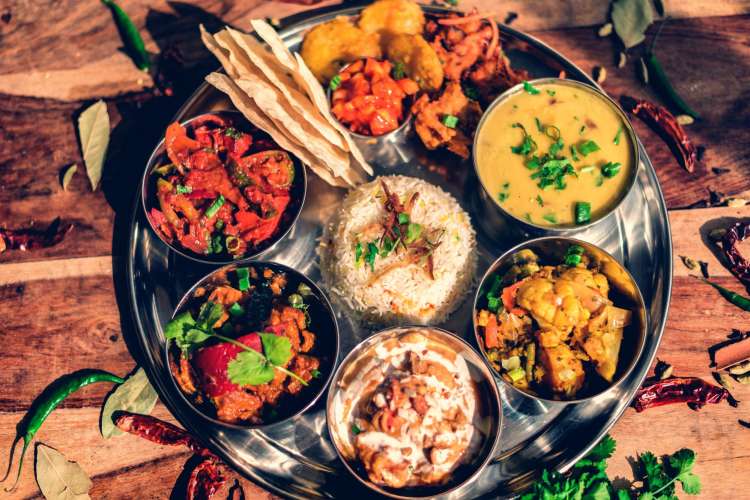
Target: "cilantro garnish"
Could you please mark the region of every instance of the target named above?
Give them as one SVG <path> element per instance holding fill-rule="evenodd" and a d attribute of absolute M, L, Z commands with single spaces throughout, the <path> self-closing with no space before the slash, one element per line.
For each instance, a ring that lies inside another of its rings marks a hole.
<path fill-rule="evenodd" d="M 529 94 L 533 95 L 537 95 L 541 92 L 535 87 L 527 81 L 523 81 L 523 87 L 525 91 Z"/>
<path fill-rule="evenodd" d="M 524 126 L 520 123 L 515 123 L 511 126 L 514 128 L 520 128 L 522 131 L 524 136 L 523 141 L 520 146 L 512 146 L 511 149 L 512 153 L 517 154 L 523 155 L 525 156 L 537 150 L 537 145 L 536 143 L 527 132 Z"/>
<path fill-rule="evenodd" d="M 608 460 L 615 450 L 615 440 L 606 435 L 603 440 L 593 448 L 587 456 L 575 464 L 568 474 L 561 474 L 553 470 L 544 470 L 541 476 L 526 493 L 521 496 L 521 500 L 566 500 L 576 498 L 596 500 L 607 500 L 614 499 L 625 500 L 638 499 L 659 500 L 676 499 L 676 483 L 680 483 L 684 492 L 689 495 L 700 494 L 701 487 L 699 477 L 692 472 L 696 454 L 690 449 L 682 449 L 660 461 L 651 452 L 645 452 L 638 457 L 638 479 L 643 486 L 618 489 L 616 491 L 606 472 Z"/>
<path fill-rule="evenodd" d="M 225 131 L 224 133 L 225 135 L 234 139 L 238 139 L 242 137 L 243 133 L 232 127 L 228 127 Z"/>
<path fill-rule="evenodd" d="M 555 214 L 554 213 L 551 213 L 543 215 L 543 219 L 547 221 L 552 224 L 557 224 L 557 219 Z"/>
<path fill-rule="evenodd" d="M 536 200 L 538 204 L 540 207 L 544 207 L 544 202 L 541 196 L 539 195 L 537 195 Z"/>
<path fill-rule="evenodd" d="M 608 162 L 601 167 L 601 172 L 604 177 L 611 178 L 618 174 L 622 165 L 618 162 Z"/>
<path fill-rule="evenodd" d="M 620 126 L 613 140 L 613 142 L 615 145 L 619 145 L 620 141 L 620 138 L 623 131 L 623 127 L 621 126 Z"/>
<path fill-rule="evenodd" d="M 577 150 L 584 156 L 594 152 L 600 150 L 600 148 L 597 143 L 592 140 L 582 141 L 577 147 Z"/>
<path fill-rule="evenodd" d="M 442 119 L 442 123 L 448 128 L 455 129 L 457 125 L 459 120 L 457 116 L 451 115 L 445 115 Z"/>
<path fill-rule="evenodd" d="M 378 248 L 374 243 L 370 242 L 367 246 L 367 251 L 365 257 L 365 262 L 369 265 L 372 272 L 374 272 L 374 265 L 376 257 L 378 253 Z"/>
<path fill-rule="evenodd" d="M 363 245 L 359 242 L 357 242 L 355 246 L 355 264 L 358 268 L 361 263 L 361 260 L 363 256 Z"/>

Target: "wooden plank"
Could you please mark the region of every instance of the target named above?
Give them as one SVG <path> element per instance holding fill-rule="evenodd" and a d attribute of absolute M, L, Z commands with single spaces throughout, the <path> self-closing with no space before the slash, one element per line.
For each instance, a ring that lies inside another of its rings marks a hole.
<path fill-rule="evenodd" d="M 68 278 L 75 278 L 97 276 L 112 276 L 112 257 L 108 256 L 71 259 L 64 259 L 5 264 L 0 264 L 0 286 L 18 283 L 25 283 L 42 280 L 56 280 Z"/>

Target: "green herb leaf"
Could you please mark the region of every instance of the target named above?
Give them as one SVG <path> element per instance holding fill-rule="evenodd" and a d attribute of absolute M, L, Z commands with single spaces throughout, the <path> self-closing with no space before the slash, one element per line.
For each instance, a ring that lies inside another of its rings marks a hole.
<path fill-rule="evenodd" d="M 511 150 L 514 154 L 527 155 L 533 152 L 537 149 L 536 143 L 526 131 L 522 124 L 518 123 L 515 123 L 511 126 L 514 128 L 520 128 L 524 135 L 523 142 L 518 146 L 512 146 Z"/>
<path fill-rule="evenodd" d="M 548 89 L 547 88 L 546 92 L 549 96 L 554 97 L 556 95 L 556 91 Z"/>
<path fill-rule="evenodd" d="M 558 139 L 557 141 L 550 146 L 548 155 L 549 154 L 551 157 L 555 158 L 564 147 L 564 143 L 563 143 L 562 139 Z"/>
<path fill-rule="evenodd" d="M 403 212 L 398 214 L 398 223 L 401 224 L 408 224 L 410 219 L 408 214 Z"/>
<path fill-rule="evenodd" d="M 498 195 L 498 199 L 500 203 L 504 202 L 508 199 L 509 195 L 507 192 L 499 192 Z"/>
<path fill-rule="evenodd" d="M 312 377 L 317 379 L 318 378 L 320 377 L 321 373 L 319 370 L 315 369 L 314 369 L 310 372 L 312 376 Z"/>
<path fill-rule="evenodd" d="M 177 194 L 188 194 L 192 192 L 192 187 L 188 186 L 185 186 L 181 184 L 178 184 L 175 189 Z"/>
<path fill-rule="evenodd" d="M 378 251 L 377 247 L 374 243 L 370 242 L 367 246 L 367 252 L 365 258 L 366 263 L 370 266 L 371 272 L 374 272 L 374 265 Z"/>
<path fill-rule="evenodd" d="M 210 218 L 214 216 L 225 203 L 225 199 L 223 195 L 219 194 L 219 195 L 214 201 L 206 210 L 204 214 L 206 218 Z"/>
<path fill-rule="evenodd" d="M 243 133 L 232 127 L 228 127 L 225 131 L 224 134 L 229 137 L 235 139 L 240 139 L 243 135 Z"/>
<path fill-rule="evenodd" d="M 36 479 L 40 489 L 45 498 L 49 500 L 72 500 L 89 498 L 88 494 L 93 484 L 90 478 L 79 464 L 69 460 L 61 453 L 54 449 L 43 444 L 39 444 L 36 449 L 35 470 Z"/>
<path fill-rule="evenodd" d="M 360 242 L 357 242 L 355 246 L 355 263 L 358 268 L 361 264 L 361 260 L 363 256 L 364 251 L 363 246 Z"/>
<path fill-rule="evenodd" d="M 61 185 L 64 191 L 67 191 L 74 174 L 76 173 L 78 168 L 77 164 L 73 164 L 65 168 L 61 180 Z"/>
<path fill-rule="evenodd" d="M 164 333 L 166 341 L 173 340 L 179 349 L 180 348 L 185 356 L 193 349 L 199 346 L 210 338 L 210 334 L 203 331 L 197 328 L 196 322 L 189 311 L 187 311 L 177 316 L 168 323 L 164 329 Z"/>
<path fill-rule="evenodd" d="M 534 117 L 537 128 L 538 131 L 543 133 L 544 132 L 544 128 L 539 119 L 539 118 Z"/>
<path fill-rule="evenodd" d="M 276 335 L 272 333 L 260 333 L 264 353 L 269 362 L 277 366 L 282 366 L 286 364 L 292 356 L 290 340 L 286 337 Z"/>
<path fill-rule="evenodd" d="M 618 162 L 609 162 L 601 167 L 601 172 L 604 177 L 611 178 L 618 174 L 622 165 Z"/>
<path fill-rule="evenodd" d="M 654 19 L 653 11 L 650 0 L 616 0 L 612 3 L 611 14 L 614 29 L 626 49 L 633 47 L 644 41 L 646 31 Z"/>
<path fill-rule="evenodd" d="M 525 91 L 529 94 L 533 95 L 537 95 L 541 92 L 539 90 L 527 81 L 523 81 L 523 87 Z"/>
<path fill-rule="evenodd" d="M 231 361 L 227 364 L 227 376 L 232 383 L 239 385 L 243 385 L 256 386 L 271 382 L 275 376 L 275 372 L 273 366 L 259 353 L 255 354 L 249 351 L 242 351 Z"/>
<path fill-rule="evenodd" d="M 596 151 L 601 150 L 597 143 L 592 140 L 582 141 L 577 147 L 577 150 L 584 156 L 589 156 L 587 155 Z"/>
<path fill-rule="evenodd" d="M 127 378 L 125 382 L 117 387 L 107 398 L 103 406 L 101 416 L 101 434 L 106 439 L 115 436 L 125 433 L 115 426 L 112 417 L 115 412 L 124 411 L 147 415 L 151 413 L 158 399 L 158 395 L 150 383 L 143 368 L 139 368 L 134 374 Z"/>
<path fill-rule="evenodd" d="M 551 213 L 543 215 L 543 219 L 551 223 L 552 224 L 557 224 L 557 219 L 555 214 L 554 213 Z"/>
<path fill-rule="evenodd" d="M 362 431 L 356 424 L 352 424 L 351 427 L 351 429 L 352 433 L 356 435 L 361 433 Z"/>
<path fill-rule="evenodd" d="M 624 127 L 620 126 L 613 140 L 613 142 L 615 145 L 619 145 L 622 132 L 623 132 L 623 128 Z"/>
<path fill-rule="evenodd" d="M 224 308 L 221 304 L 210 301 L 203 303 L 199 310 L 199 314 L 196 327 L 210 333 L 213 329 L 213 325 L 221 318 L 224 312 Z"/>
<path fill-rule="evenodd" d="M 126 51 L 138 68 L 144 71 L 148 71 L 151 65 L 150 58 L 147 52 L 142 38 L 137 28 L 128 15 L 112 0 L 102 0 L 103 4 L 110 8 L 119 32 L 125 46 Z"/>
<path fill-rule="evenodd" d="M 110 122 L 105 101 L 99 100 L 82 112 L 78 119 L 78 129 L 84 163 L 93 190 L 96 190 L 101 180 L 103 168 L 110 137 Z"/>
<path fill-rule="evenodd" d="M 587 459 L 596 461 L 600 461 L 608 459 L 611 457 L 616 449 L 616 442 L 612 437 L 607 434 L 602 439 L 586 456 Z M 574 248 L 573 253 L 580 255 L 584 254 L 584 249 L 579 245 L 574 245 L 569 248 L 569 253 L 573 247 Z"/>
<path fill-rule="evenodd" d="M 423 228 L 420 224 L 414 223 L 409 223 L 407 227 L 406 237 L 404 238 L 405 243 L 410 244 L 417 240 L 420 236 L 422 234 Z"/>
<path fill-rule="evenodd" d="M 575 207 L 575 223 L 579 225 L 588 223 L 591 219 L 591 204 L 588 202 L 576 202 Z"/>
<path fill-rule="evenodd" d="M 572 159 L 575 161 L 580 161 L 580 158 L 578 157 L 577 150 L 575 146 L 576 145 L 570 145 L 569 149 L 570 149 Z"/>

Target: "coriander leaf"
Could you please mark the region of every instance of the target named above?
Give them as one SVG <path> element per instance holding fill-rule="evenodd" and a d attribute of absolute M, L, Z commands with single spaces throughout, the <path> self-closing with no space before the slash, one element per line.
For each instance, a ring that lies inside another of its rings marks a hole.
<path fill-rule="evenodd" d="M 593 483 L 593 485 L 588 487 L 585 492 L 581 498 L 583 500 L 610 500 L 611 496 L 610 492 L 611 488 L 607 479 L 599 480 Z"/>
<path fill-rule="evenodd" d="M 407 227 L 406 237 L 404 238 L 405 243 L 410 244 L 418 239 L 422 232 L 423 228 L 420 224 L 414 223 L 409 223 Z"/>
<path fill-rule="evenodd" d="M 696 474 L 692 473 L 684 473 L 677 478 L 680 482 L 682 486 L 684 492 L 689 495 L 695 495 L 699 494 L 701 490 L 701 486 L 700 479 Z"/>
<path fill-rule="evenodd" d="M 638 500 L 654 500 L 655 497 L 654 496 L 651 492 L 643 492 L 638 496 Z"/>
<path fill-rule="evenodd" d="M 617 491 L 617 500 L 632 500 L 632 498 L 628 490 L 622 489 Z"/>
<path fill-rule="evenodd" d="M 669 457 L 669 464 L 672 469 L 676 471 L 678 475 L 684 472 L 690 472 L 695 462 L 695 452 L 692 450 L 684 448 L 679 450 Z"/>
<path fill-rule="evenodd" d="M 539 94 L 540 92 L 539 90 L 527 81 L 523 81 L 523 87 L 524 89 L 528 94 L 535 95 Z"/>
<path fill-rule="evenodd" d="M 587 156 L 587 155 L 596 151 L 601 150 L 597 143 L 592 140 L 582 141 L 578 146 L 577 149 L 583 156 Z"/>
<path fill-rule="evenodd" d="M 674 487 L 669 478 L 662 463 L 661 464 L 652 452 L 645 452 L 639 456 L 639 460 L 643 477 L 644 486 L 647 492 L 661 492 L 670 496 L 674 491 Z"/>
<path fill-rule="evenodd" d="M 242 351 L 231 361 L 227 364 L 227 374 L 231 382 L 238 385 L 248 385 L 255 386 L 264 384 L 270 382 L 274 379 L 275 373 L 274 369 L 263 357 L 260 353 L 255 353 L 248 351 Z"/>
<path fill-rule="evenodd" d="M 586 457 L 591 460 L 606 460 L 612 456 L 616 448 L 616 441 L 612 437 L 607 434 L 602 439 L 597 445 L 595 445 Z"/>
<path fill-rule="evenodd" d="M 377 247 L 373 242 L 367 244 L 367 252 L 365 258 L 365 260 L 370 267 L 372 273 L 374 271 L 374 266 L 376 258 L 378 251 Z"/>
<path fill-rule="evenodd" d="M 556 157 L 559 152 L 564 148 L 564 144 L 562 140 L 563 139 L 558 139 L 556 142 L 551 145 L 549 151 L 549 155 L 552 157 Z"/>
<path fill-rule="evenodd" d="M 645 32 L 654 19 L 653 11 L 650 0 L 615 0 L 612 4 L 611 16 L 615 32 L 618 36 L 626 49 L 628 49 L 644 41 L 645 37 Z"/>
<path fill-rule="evenodd" d="M 288 338 L 270 333 L 260 333 L 261 340 L 263 345 L 264 354 L 270 363 L 277 366 L 283 366 L 288 362 L 291 357 L 291 344 Z"/>
<path fill-rule="evenodd" d="M 224 309 L 222 305 L 211 301 L 207 301 L 200 307 L 198 321 L 198 327 L 204 330 L 209 331 L 213 329 L 213 325 L 220 319 L 224 312 Z"/>
<path fill-rule="evenodd" d="M 178 339 L 182 339 L 189 327 L 195 326 L 195 321 L 189 311 L 187 311 L 177 316 L 167 324 L 164 330 L 164 335 L 167 340 Z"/>

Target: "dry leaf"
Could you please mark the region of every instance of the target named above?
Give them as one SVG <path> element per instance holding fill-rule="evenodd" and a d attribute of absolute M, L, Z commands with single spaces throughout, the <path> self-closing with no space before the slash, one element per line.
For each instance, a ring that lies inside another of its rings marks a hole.
<path fill-rule="evenodd" d="M 654 19 L 653 11 L 650 0 L 616 0 L 612 5 L 611 17 L 615 31 L 626 49 L 628 49 L 644 41 L 645 37 L 645 32 Z"/>
<path fill-rule="evenodd" d="M 92 190 L 96 190 L 100 182 L 110 136 L 110 122 L 105 102 L 100 100 L 82 112 L 78 119 L 78 128 L 84 162 L 88 176 L 92 186 Z"/>
<path fill-rule="evenodd" d="M 101 434 L 105 439 L 115 436 L 124 433 L 114 425 L 112 418 L 113 412 L 122 411 L 148 415 L 152 412 L 158 397 L 156 392 L 151 385 L 143 368 L 140 368 L 122 384 L 118 386 L 112 394 L 108 397 L 103 406 L 101 418 Z"/>
<path fill-rule="evenodd" d="M 62 454 L 56 450 L 43 444 L 39 444 L 36 448 L 35 473 L 41 492 L 47 500 L 79 500 L 90 499 L 88 493 L 93 483 L 80 465 L 75 462 L 70 461 Z"/>
<path fill-rule="evenodd" d="M 72 164 L 66 168 L 63 174 L 61 182 L 62 187 L 64 191 L 67 191 L 74 174 L 76 173 L 78 168 L 77 164 Z"/>

